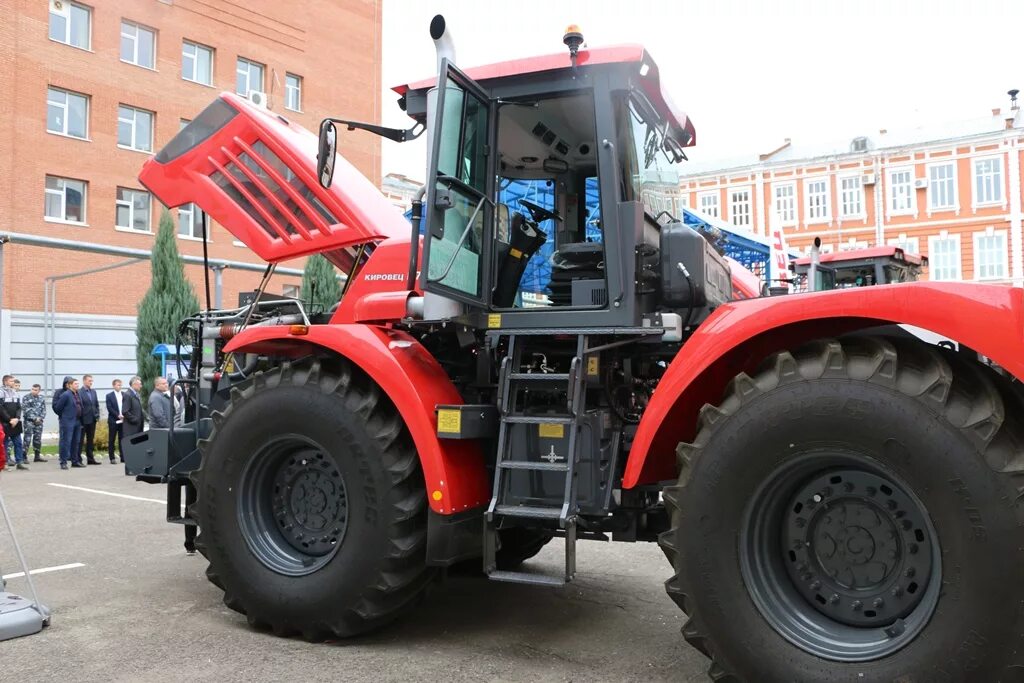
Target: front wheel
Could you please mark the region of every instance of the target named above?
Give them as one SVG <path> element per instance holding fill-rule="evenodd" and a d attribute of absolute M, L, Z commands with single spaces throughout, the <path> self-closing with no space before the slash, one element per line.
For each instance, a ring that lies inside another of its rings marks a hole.
<path fill-rule="evenodd" d="M 673 525 L 660 541 L 677 574 L 666 583 L 669 594 L 689 616 L 683 636 L 712 660 L 711 675 L 717 681 L 1004 681 L 1021 679 L 1021 621 L 1024 517 L 1017 503 L 1024 473 L 1024 433 L 1018 388 L 991 370 L 912 340 L 853 337 L 813 344 L 795 353 L 782 352 L 768 360 L 754 376 L 738 375 L 719 407 L 705 406 L 695 443 L 679 445 L 679 484 L 664 490 Z"/>

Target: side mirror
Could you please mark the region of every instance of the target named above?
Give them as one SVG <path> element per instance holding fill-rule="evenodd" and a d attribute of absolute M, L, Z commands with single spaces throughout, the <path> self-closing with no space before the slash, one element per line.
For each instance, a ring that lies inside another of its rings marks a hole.
<path fill-rule="evenodd" d="M 336 155 L 337 141 L 336 127 L 330 119 L 324 119 L 321 123 L 319 133 L 319 141 L 317 161 L 317 174 L 320 185 L 325 189 L 330 187 L 332 182 Z"/>

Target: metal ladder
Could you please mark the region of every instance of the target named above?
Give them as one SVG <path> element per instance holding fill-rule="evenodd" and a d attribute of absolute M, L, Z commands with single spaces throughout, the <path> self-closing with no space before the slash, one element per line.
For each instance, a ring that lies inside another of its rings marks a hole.
<path fill-rule="evenodd" d="M 577 334 L 576 354 L 572 359 L 568 373 L 521 373 L 523 340 L 510 333 L 508 353 L 501 363 L 499 374 L 499 396 L 500 426 L 492 497 L 486 515 L 484 546 L 484 567 L 489 578 L 500 581 L 552 586 L 561 586 L 572 580 L 575 574 L 575 546 L 577 535 L 577 502 L 576 469 L 579 459 L 577 443 L 582 417 L 585 413 L 585 372 L 586 334 Z M 517 571 L 497 570 L 496 562 L 498 523 L 503 519 L 556 520 L 565 540 L 565 565 L 563 575 L 555 576 Z M 565 462 L 559 462 L 555 456 L 543 462 L 512 459 L 512 427 L 519 424 L 536 425 L 563 424 L 569 431 Z M 516 470 L 563 473 L 565 480 L 561 506 L 532 506 L 508 504 L 504 499 L 508 472 Z M 566 412 L 559 414 L 529 415 L 513 412 L 518 391 L 531 385 L 554 389 L 560 381 L 567 389 Z"/>

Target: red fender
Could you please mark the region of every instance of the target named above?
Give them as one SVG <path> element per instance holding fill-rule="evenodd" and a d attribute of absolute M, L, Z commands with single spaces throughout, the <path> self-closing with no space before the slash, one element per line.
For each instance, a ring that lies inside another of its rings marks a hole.
<path fill-rule="evenodd" d="M 409 430 L 418 452 L 425 478 L 430 508 L 439 514 L 451 514 L 485 504 L 489 499 L 490 493 L 482 456 L 475 441 L 443 440 L 437 438 L 435 407 L 439 404 L 463 404 L 462 398 L 437 361 L 413 338 L 401 331 L 359 324 L 311 325 L 305 335 L 291 335 L 289 326 L 253 327 L 240 333 L 225 346 L 225 351 L 244 353 L 263 353 L 300 357 L 319 350 L 327 350 L 346 358 L 367 374 L 392 401 Z"/>
<path fill-rule="evenodd" d="M 896 323 L 920 327 L 965 345 L 992 360 L 1016 377 L 1024 380 L 1024 289 L 972 283 L 917 282 L 748 300 L 722 305 L 685 344 L 663 376 L 639 424 L 624 473 L 623 488 L 676 478 L 675 446 L 681 441 L 691 441 L 695 435 L 698 412 L 705 403 L 717 403 L 722 397 L 729 381 L 740 372 L 753 372 L 764 358 L 775 352 L 796 347 L 809 340 L 841 334 L 873 326 Z"/>

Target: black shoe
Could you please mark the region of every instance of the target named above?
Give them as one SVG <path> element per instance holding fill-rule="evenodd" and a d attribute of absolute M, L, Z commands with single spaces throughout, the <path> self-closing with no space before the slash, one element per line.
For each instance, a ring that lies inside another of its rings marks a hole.
<path fill-rule="evenodd" d="M 101 462 L 96 460 L 93 458 L 87 460 L 87 464 L 90 465 L 98 465 L 102 464 Z"/>
<path fill-rule="evenodd" d="M 69 466 L 67 462 L 61 462 L 60 465 L 60 469 L 63 470 L 68 470 Z"/>
<path fill-rule="evenodd" d="M 84 468 L 87 466 L 83 463 L 72 463 L 69 467 L 76 468 Z"/>
<path fill-rule="evenodd" d="M 48 462 L 48 458 L 47 460 L 39 455 L 35 455 L 33 462 L 40 463 L 44 463 Z"/>
<path fill-rule="evenodd" d="M 28 464 L 24 463 L 17 463 L 16 465 L 16 469 L 19 470 L 29 470 Z"/>

